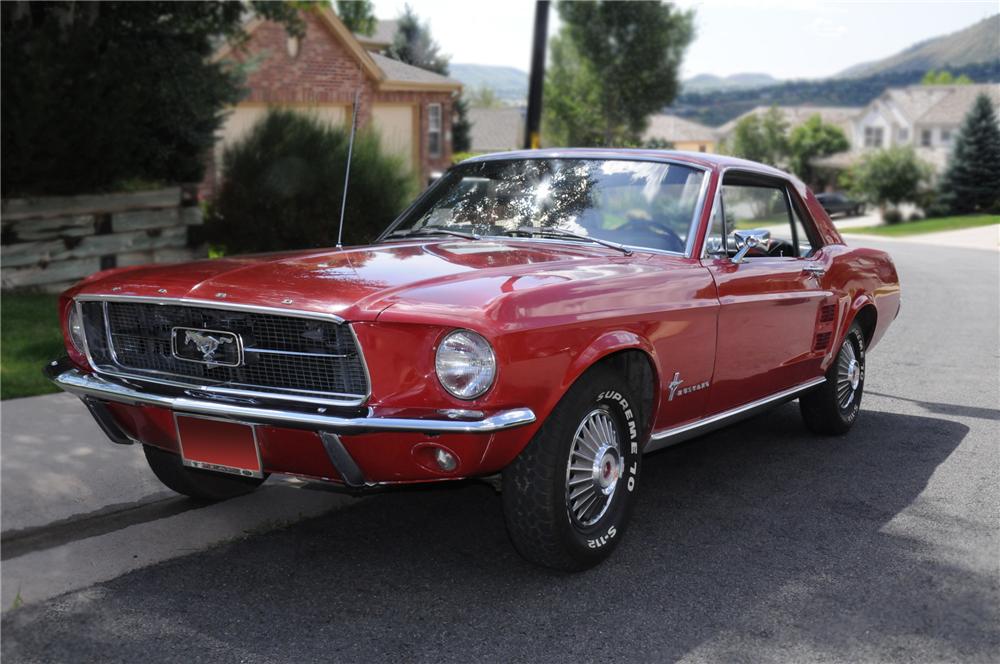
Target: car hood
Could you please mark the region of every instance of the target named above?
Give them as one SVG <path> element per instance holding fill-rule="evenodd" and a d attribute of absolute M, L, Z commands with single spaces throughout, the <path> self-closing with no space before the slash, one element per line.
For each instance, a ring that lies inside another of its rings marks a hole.
<path fill-rule="evenodd" d="M 337 315 L 348 320 L 374 320 L 381 312 L 397 303 L 405 310 L 423 306 L 440 313 L 460 314 L 465 310 L 480 310 L 507 294 L 571 280 L 612 276 L 615 271 L 633 271 L 645 259 L 627 258 L 616 251 L 597 246 L 520 240 L 434 241 L 395 243 L 334 250 L 241 256 L 173 265 L 151 265 L 97 274 L 70 293 L 193 299 L 292 309 Z"/>

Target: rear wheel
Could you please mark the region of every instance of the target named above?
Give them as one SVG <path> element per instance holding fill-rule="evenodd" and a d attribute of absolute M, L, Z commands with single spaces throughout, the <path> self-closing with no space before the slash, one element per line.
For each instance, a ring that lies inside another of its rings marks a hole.
<path fill-rule="evenodd" d="M 859 324 L 854 322 L 848 332 L 833 363 L 826 372 L 826 382 L 814 390 L 800 397 L 800 409 L 805 423 L 809 429 L 816 433 L 827 435 L 837 435 L 846 433 L 853 425 L 858 415 L 864 387 L 865 375 L 865 339 Z"/>
<path fill-rule="evenodd" d="M 597 367 L 586 374 L 572 387 L 521 454 L 503 473 L 503 504 L 508 531 L 515 548 L 528 560 L 547 567 L 576 572 L 591 567 L 608 557 L 623 535 L 638 485 L 642 428 L 638 402 L 624 378 L 606 367 Z"/>
<path fill-rule="evenodd" d="M 179 455 L 148 445 L 143 445 L 147 461 L 156 476 L 162 483 L 175 492 L 206 502 L 216 502 L 247 494 L 253 491 L 263 482 L 265 478 L 248 478 L 185 467 Z"/>

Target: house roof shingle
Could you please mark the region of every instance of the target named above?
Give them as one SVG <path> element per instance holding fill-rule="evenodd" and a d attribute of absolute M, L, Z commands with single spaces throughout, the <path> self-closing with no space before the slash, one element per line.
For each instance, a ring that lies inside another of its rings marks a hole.
<path fill-rule="evenodd" d="M 672 142 L 696 142 L 701 141 L 712 142 L 717 140 L 716 130 L 701 124 L 671 114 L 657 114 L 649 117 L 649 125 L 643 135 L 643 140 L 660 139 Z"/>
<path fill-rule="evenodd" d="M 525 108 L 511 107 L 509 108 L 470 108 L 468 112 L 468 118 L 471 124 L 470 135 L 470 149 L 474 152 L 490 152 L 510 150 L 519 148 L 523 141 Z"/>
<path fill-rule="evenodd" d="M 389 46 L 393 41 L 398 30 L 398 20 L 393 19 L 391 20 L 377 20 L 376 27 L 374 33 L 370 36 L 357 33 L 354 33 L 355 38 L 368 49 L 380 49 Z"/>
<path fill-rule="evenodd" d="M 897 92 L 908 92 L 909 100 L 922 95 L 933 101 L 929 103 L 914 104 L 901 109 L 914 123 L 940 125 L 960 125 L 980 94 L 986 94 L 991 100 L 995 107 L 1000 107 L 1000 86 L 993 84 L 971 84 L 969 85 L 932 86 L 911 86 L 907 88 L 898 89 Z M 911 118 L 910 114 L 919 109 L 920 113 Z M 905 98 L 900 94 L 896 98 Z"/>
<path fill-rule="evenodd" d="M 462 87 L 460 82 L 437 73 L 404 63 L 371 51 L 369 55 L 388 80 L 401 82 L 449 85 L 454 85 L 456 89 Z"/>

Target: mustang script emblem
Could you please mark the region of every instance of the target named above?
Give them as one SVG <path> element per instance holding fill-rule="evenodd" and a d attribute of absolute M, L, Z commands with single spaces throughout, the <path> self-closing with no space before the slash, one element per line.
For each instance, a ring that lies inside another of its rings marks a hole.
<path fill-rule="evenodd" d="M 240 366 L 242 350 L 238 335 L 230 332 L 210 330 L 202 330 L 190 328 L 173 328 L 172 335 L 172 354 L 179 359 L 207 364 L 211 366 Z"/>
<path fill-rule="evenodd" d="M 709 381 L 704 381 L 695 385 L 679 389 L 684 382 L 680 377 L 680 372 L 675 372 L 672 380 L 668 385 L 669 392 L 668 401 L 673 401 L 675 396 L 681 396 L 707 388 L 710 385 Z"/>

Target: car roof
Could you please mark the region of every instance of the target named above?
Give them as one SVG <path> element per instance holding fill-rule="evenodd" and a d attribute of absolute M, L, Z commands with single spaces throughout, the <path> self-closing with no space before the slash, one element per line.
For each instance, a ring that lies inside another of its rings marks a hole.
<path fill-rule="evenodd" d="M 794 176 L 771 166 L 735 157 L 710 153 L 670 150 L 632 149 L 620 148 L 546 148 L 535 150 L 523 150 L 494 153 L 477 156 L 460 163 L 472 163 L 497 160 L 530 159 L 549 159 L 566 158 L 589 159 L 658 160 L 683 162 L 711 170 L 740 169 L 795 180 Z"/>

